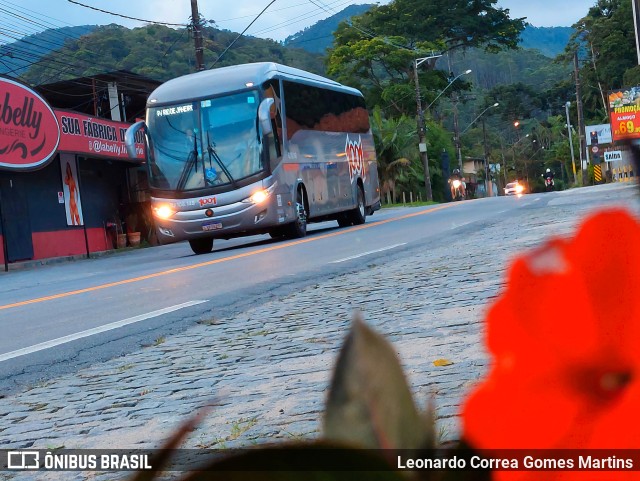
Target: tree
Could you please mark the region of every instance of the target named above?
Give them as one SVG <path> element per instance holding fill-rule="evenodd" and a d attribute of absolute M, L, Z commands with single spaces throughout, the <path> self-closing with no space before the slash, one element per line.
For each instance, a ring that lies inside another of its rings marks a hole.
<path fill-rule="evenodd" d="M 583 85 L 583 100 L 586 118 L 599 122 L 607 120 L 606 94 L 608 90 L 617 89 L 625 86 L 624 80 L 626 72 L 634 70 L 637 64 L 632 8 L 630 0 L 598 0 L 596 4 L 590 8 L 589 13 L 574 25 L 576 31 L 561 59 L 568 63 L 572 62 L 574 53 L 578 52 L 581 63 L 581 81 Z"/>

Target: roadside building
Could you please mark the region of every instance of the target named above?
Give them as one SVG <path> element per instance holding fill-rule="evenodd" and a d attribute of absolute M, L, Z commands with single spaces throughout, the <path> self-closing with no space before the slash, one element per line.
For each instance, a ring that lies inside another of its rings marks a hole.
<path fill-rule="evenodd" d="M 119 72 L 81 78 L 31 88 L 11 78 L 0 78 L 0 238 L 2 245 L 0 260 L 5 266 L 16 261 L 83 255 L 116 248 L 118 234 L 136 231 L 146 235 L 150 221 L 146 207 L 146 176 L 141 166 L 144 156 L 144 141 L 139 139 L 136 159 L 129 158 L 124 145 L 124 134 L 128 125 L 143 114 L 147 96 L 159 83 L 128 72 Z"/>

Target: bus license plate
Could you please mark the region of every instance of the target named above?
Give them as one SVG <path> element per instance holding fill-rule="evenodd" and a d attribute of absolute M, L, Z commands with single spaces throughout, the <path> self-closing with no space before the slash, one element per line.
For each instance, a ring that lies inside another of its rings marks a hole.
<path fill-rule="evenodd" d="M 217 230 L 222 228 L 222 223 L 218 222 L 214 222 L 210 223 L 207 223 L 202 225 L 202 230 L 204 231 L 208 231 Z"/>

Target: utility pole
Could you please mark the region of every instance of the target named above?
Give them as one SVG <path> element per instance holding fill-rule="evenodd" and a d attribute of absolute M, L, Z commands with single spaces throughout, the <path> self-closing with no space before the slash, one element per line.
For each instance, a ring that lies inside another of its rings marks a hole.
<path fill-rule="evenodd" d="M 191 0 L 192 22 L 193 31 L 194 35 L 194 40 L 196 63 L 196 67 L 197 71 L 205 70 L 205 67 L 203 57 L 203 48 L 202 29 L 200 21 L 200 16 L 198 10 L 197 0 Z"/>
<path fill-rule="evenodd" d="M 569 109 L 571 104 L 568 100 L 565 105 L 566 109 L 567 124 L 569 140 L 571 156 L 572 165 L 574 181 L 574 184 L 577 184 L 577 175 L 575 161 L 574 150 L 572 138 L 572 128 L 569 113 Z"/>
<path fill-rule="evenodd" d="M 453 111 L 454 142 L 456 148 L 456 152 L 460 173 L 461 176 L 464 176 L 463 161 L 461 149 L 461 141 L 460 136 L 459 121 L 458 108 L 459 98 L 457 92 L 452 95 Z"/>
<path fill-rule="evenodd" d="M 454 141 L 456 149 L 456 155 L 461 176 L 464 177 L 463 158 L 462 160 L 461 143 L 459 126 L 458 107 L 459 97 L 457 92 L 454 91 L 452 95 L 453 112 L 454 134 Z M 452 67 L 451 54 L 450 52 L 447 53 L 448 67 L 451 74 L 453 76 Z"/>
<path fill-rule="evenodd" d="M 433 55 L 433 56 L 416 59 L 413 61 L 414 77 L 416 93 L 416 102 L 418 121 L 419 147 L 420 155 L 422 160 L 424 171 L 424 179 L 426 194 L 426 200 L 429 202 L 433 201 L 430 173 L 428 162 L 428 158 L 425 121 L 424 112 L 422 108 L 418 72 L 418 66 L 425 61 L 440 57 L 442 55 Z"/>
<path fill-rule="evenodd" d="M 574 72 L 576 88 L 577 107 L 578 117 L 578 131 L 580 142 L 580 150 L 579 154 L 582 171 L 582 184 L 586 185 L 588 180 L 587 163 L 587 158 L 585 157 L 586 151 L 586 143 L 583 110 L 579 72 L 578 56 L 577 51 L 574 54 Z"/>
<path fill-rule="evenodd" d="M 638 61 L 639 66 L 640 64 L 640 5 L 640 0 L 631 0 L 633 10 L 634 24 L 634 29 L 636 41 L 636 46 Z"/>
<path fill-rule="evenodd" d="M 489 155 L 487 143 L 486 130 L 485 121 L 483 117 L 482 124 L 483 135 L 484 151 L 485 177 L 485 191 L 488 197 L 493 197 L 493 187 L 491 178 L 490 174 Z"/>

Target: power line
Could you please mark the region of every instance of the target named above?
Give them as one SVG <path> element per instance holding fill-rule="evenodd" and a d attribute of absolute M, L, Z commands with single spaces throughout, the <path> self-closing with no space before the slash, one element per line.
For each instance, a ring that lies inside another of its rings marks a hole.
<path fill-rule="evenodd" d="M 235 43 L 251 26 L 254 22 L 258 20 L 258 18 L 277 0 L 272 0 L 250 23 L 229 45 L 218 57 L 211 65 L 209 68 L 213 68 L 213 67 Z"/>
<path fill-rule="evenodd" d="M 148 20 L 142 19 L 121 14 L 105 10 L 78 2 L 74 0 L 66 0 L 69 2 L 87 8 L 104 13 L 114 16 L 132 20 L 148 23 L 158 24 L 170 26 L 180 26 L 185 27 L 189 25 L 185 24 L 182 24 L 165 22 Z"/>
<path fill-rule="evenodd" d="M 316 12 L 312 11 L 300 16 L 293 19 L 289 19 L 261 30 L 252 33 L 252 35 L 262 35 L 269 32 L 277 30 L 282 27 L 289 26 L 298 23 L 302 21 L 307 20 L 322 14 L 322 11 Z M 348 5 L 351 3 L 349 0 L 341 2 L 339 6 Z M 337 0 L 335 3 L 342 0 Z M 315 9 L 318 10 L 318 8 Z"/>

